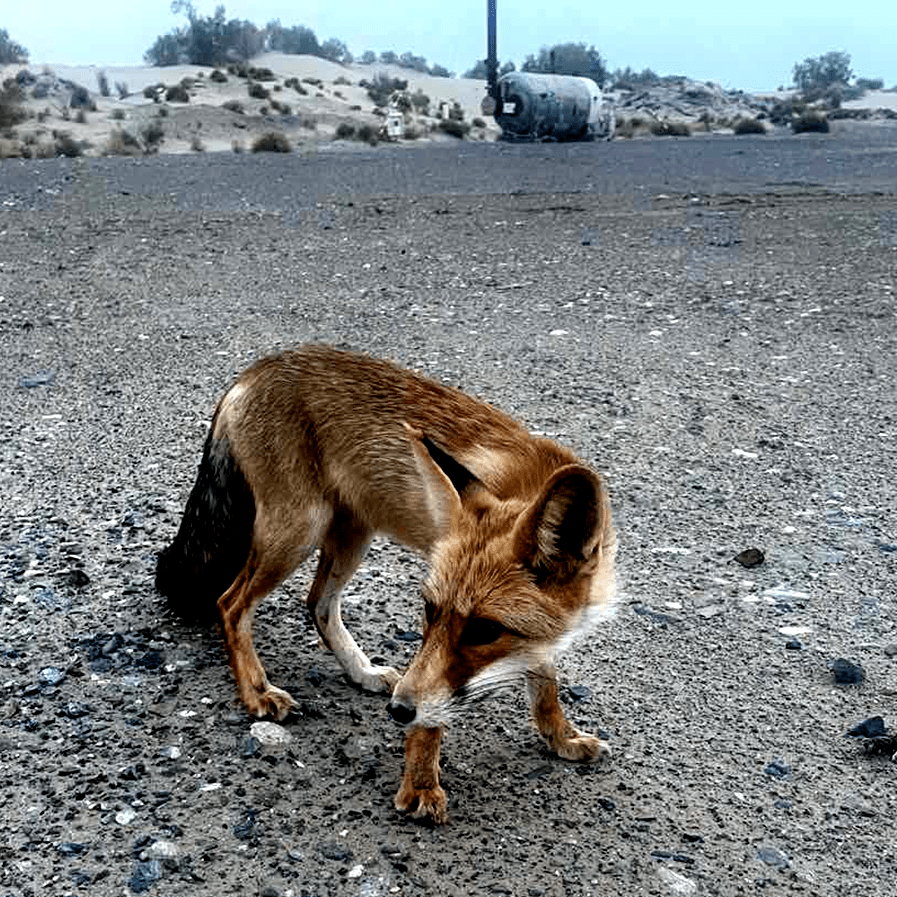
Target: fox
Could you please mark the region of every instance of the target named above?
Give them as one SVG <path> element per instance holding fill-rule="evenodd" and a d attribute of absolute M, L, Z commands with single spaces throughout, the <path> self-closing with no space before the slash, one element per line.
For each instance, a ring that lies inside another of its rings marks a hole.
<path fill-rule="evenodd" d="M 156 586 L 171 608 L 186 617 L 218 619 L 238 694 L 250 715 L 283 720 L 297 703 L 288 692 L 270 683 L 253 644 L 252 625 L 258 603 L 316 551 L 318 563 L 306 602 L 323 646 L 333 653 L 350 681 L 365 691 L 388 694 L 387 714 L 404 729 L 405 763 L 394 807 L 413 818 L 443 825 L 448 819 L 448 799 L 440 781 L 440 748 L 445 730 L 464 709 L 511 683 L 525 684 L 535 728 L 561 759 L 594 762 L 610 756 L 608 741 L 577 729 L 567 720 L 559 702 L 556 656 L 590 621 L 610 614 L 616 598 L 615 562 L 617 543 L 607 488 L 601 476 L 568 449 L 543 436 L 532 435 L 508 414 L 455 388 L 385 360 L 319 343 L 261 358 L 238 376 L 214 410 L 195 482 L 174 539 L 157 557 Z M 340 595 L 376 534 L 393 539 L 427 558 L 420 647 L 405 672 L 372 663 L 341 621 Z"/>

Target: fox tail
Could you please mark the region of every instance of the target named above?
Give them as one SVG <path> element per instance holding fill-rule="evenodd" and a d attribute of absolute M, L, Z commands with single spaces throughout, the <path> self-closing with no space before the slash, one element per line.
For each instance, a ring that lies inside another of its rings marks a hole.
<path fill-rule="evenodd" d="M 207 622 L 217 618 L 216 601 L 231 585 L 249 557 L 256 510 L 253 494 L 226 438 L 213 438 L 211 430 L 204 447 L 197 478 L 189 497 L 179 529 L 172 543 L 158 555 L 155 584 L 158 591 L 167 598 L 171 609 L 185 619 Z"/>

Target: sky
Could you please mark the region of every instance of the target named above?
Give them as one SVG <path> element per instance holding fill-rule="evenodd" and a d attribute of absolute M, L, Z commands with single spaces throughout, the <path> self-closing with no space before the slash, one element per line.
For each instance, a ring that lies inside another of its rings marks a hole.
<path fill-rule="evenodd" d="M 641 0 L 633 10 L 622 3 L 600 4 L 590 0 L 498 0 L 498 53 L 501 61 L 512 60 L 518 65 L 541 47 L 571 41 L 595 45 L 610 68 L 650 68 L 660 75 L 674 74 L 718 82 L 728 89 L 767 90 L 790 84 L 794 63 L 835 50 L 850 53 L 855 76 L 884 79 L 886 88 L 897 85 L 897 55 L 894 51 L 894 36 L 897 31 L 897 4 L 892 0 L 855 0 L 849 3 L 831 0 L 754 0 L 748 3 L 700 0 Z M 284 26 L 303 24 L 313 29 L 320 41 L 333 37 L 343 40 L 357 57 L 366 50 L 410 52 L 460 73 L 485 56 L 485 0 L 315 0 L 301 5 L 280 0 L 242 0 L 225 4 L 227 18 L 247 19 L 260 26 L 278 17 Z M 156 37 L 184 23 L 184 16 L 171 13 L 169 0 L 0 0 L 0 27 L 29 51 L 31 64 L 138 65 Z M 216 3 L 194 0 L 199 15 L 213 15 Z"/>

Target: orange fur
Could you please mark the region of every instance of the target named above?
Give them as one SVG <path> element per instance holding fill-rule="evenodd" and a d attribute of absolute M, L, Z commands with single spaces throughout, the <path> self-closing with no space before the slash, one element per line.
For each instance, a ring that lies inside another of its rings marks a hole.
<path fill-rule="evenodd" d="M 593 760 L 608 754 L 607 744 L 570 726 L 559 706 L 553 660 L 558 647 L 595 611 L 613 604 L 616 540 L 606 491 L 600 477 L 554 441 L 533 437 L 508 416 L 475 398 L 383 361 L 322 346 L 310 346 L 260 361 L 245 372 L 219 403 L 197 480 L 176 540 L 161 556 L 156 581 L 174 600 L 192 593 L 188 575 L 198 580 L 216 564 L 216 540 L 231 553 L 244 541 L 230 535 L 231 528 L 245 533 L 245 559 L 229 587 L 217 598 L 224 638 L 240 696 L 251 714 L 284 719 L 294 702 L 288 693 L 269 684 L 252 642 L 252 617 L 256 605 L 318 547 L 318 570 L 306 601 L 322 638 L 354 682 L 367 689 L 391 692 L 390 714 L 407 727 L 406 768 L 395 806 L 438 823 L 447 820 L 446 795 L 438 783 L 441 732 L 464 705 L 514 678 L 527 681 L 535 725 L 559 756 Z M 373 666 L 341 623 L 339 596 L 375 533 L 384 533 L 428 556 L 432 570 L 424 586 L 427 616 L 422 647 L 404 676 L 390 668 Z"/>

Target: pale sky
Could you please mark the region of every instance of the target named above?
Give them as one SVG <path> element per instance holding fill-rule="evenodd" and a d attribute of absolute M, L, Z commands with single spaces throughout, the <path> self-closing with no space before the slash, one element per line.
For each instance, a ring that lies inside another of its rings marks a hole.
<path fill-rule="evenodd" d="M 738 3 L 704 0 L 641 0 L 634 8 L 625 3 L 598 4 L 593 0 L 498 0 L 498 50 L 500 59 L 519 63 L 541 46 L 572 41 L 595 45 L 611 69 L 628 66 L 716 81 L 730 89 L 763 90 L 789 84 L 794 63 L 835 50 L 849 52 L 856 76 L 884 79 L 886 88 L 897 84 L 897 2 L 893 0 L 817 0 L 755 0 Z M 303 24 L 314 30 L 320 42 L 332 36 L 343 40 L 357 57 L 365 50 L 411 52 L 460 73 L 485 56 L 485 0 L 316 0 L 302 5 L 273 0 L 243 0 L 225 3 L 227 18 L 247 19 L 260 26 L 278 17 L 284 26 Z M 29 51 L 31 64 L 138 65 L 155 38 L 186 21 L 172 14 L 165 0 L 0 0 L 0 26 Z M 212 15 L 216 3 L 195 0 L 199 15 Z"/>

